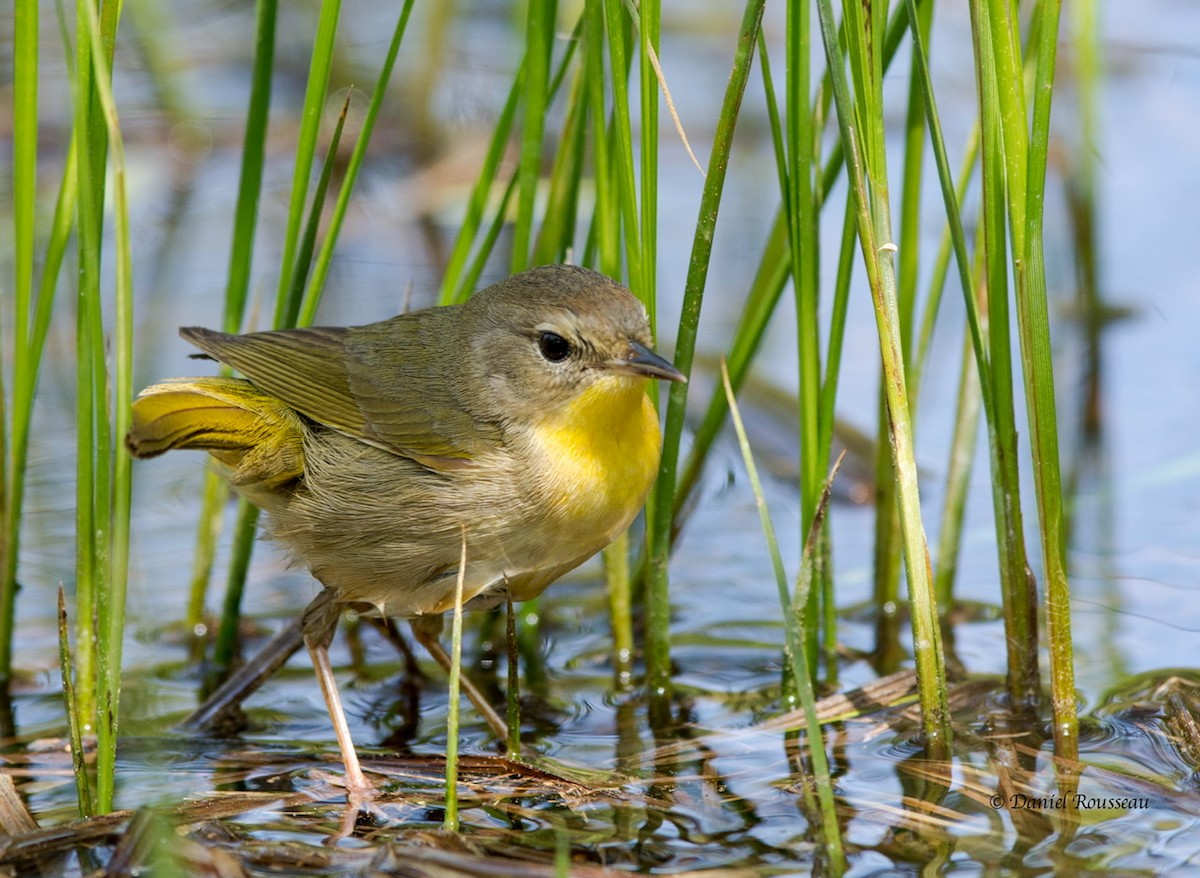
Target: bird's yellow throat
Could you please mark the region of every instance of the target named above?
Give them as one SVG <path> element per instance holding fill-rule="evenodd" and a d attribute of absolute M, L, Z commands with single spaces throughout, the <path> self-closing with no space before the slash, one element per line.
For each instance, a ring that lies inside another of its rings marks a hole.
<path fill-rule="evenodd" d="M 546 457 L 546 472 L 552 482 L 551 503 L 554 512 L 580 527 L 599 527 L 605 532 L 620 532 L 637 513 L 656 473 L 661 441 L 657 411 L 644 390 L 645 381 L 632 381 L 623 376 L 612 375 L 595 382 L 565 408 L 548 412 L 534 427 L 534 434 Z"/>

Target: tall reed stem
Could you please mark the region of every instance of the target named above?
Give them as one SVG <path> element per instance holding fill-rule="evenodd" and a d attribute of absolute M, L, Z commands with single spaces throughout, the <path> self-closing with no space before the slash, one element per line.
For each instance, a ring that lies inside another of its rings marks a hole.
<path fill-rule="evenodd" d="M 830 0 L 818 0 L 818 10 L 841 138 L 846 153 L 851 193 L 856 205 L 858 232 L 877 323 L 900 517 L 922 711 L 922 728 L 932 752 L 946 754 L 950 737 L 945 668 L 929 557 L 921 517 L 917 472 L 896 301 L 896 282 L 882 130 L 881 93 L 882 59 L 868 51 L 872 40 L 877 45 L 882 39 L 882 9 L 872 14 L 870 22 L 855 22 L 856 5 L 845 6 L 850 46 L 858 102 L 852 104 Z M 856 120 L 861 112 L 870 121 L 860 141 Z"/>

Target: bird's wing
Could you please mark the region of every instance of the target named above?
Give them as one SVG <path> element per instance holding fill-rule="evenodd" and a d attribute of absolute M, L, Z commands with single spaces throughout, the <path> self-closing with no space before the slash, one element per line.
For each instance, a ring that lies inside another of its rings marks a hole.
<path fill-rule="evenodd" d="M 345 328 L 316 328 L 258 332 L 240 335 L 230 334 L 197 327 L 186 327 L 180 330 L 181 336 L 217 360 L 239 371 L 257 387 L 315 421 L 351 435 L 360 435 L 365 421 L 354 403 L 349 387 L 344 360 Z"/>
<path fill-rule="evenodd" d="M 429 373 L 439 363 L 428 349 L 421 349 L 417 320 L 398 318 L 368 327 L 291 329 L 235 335 L 199 328 L 183 328 L 180 335 L 214 358 L 236 369 L 256 386 L 313 420 L 382 449 L 411 458 L 434 469 L 445 470 L 469 465 L 473 457 L 469 432 L 463 432 L 462 417 L 438 417 L 445 391 L 443 376 Z M 373 348 L 383 343 L 390 353 L 382 364 Z M 376 327 L 387 327 L 356 338 L 356 333 Z"/>
<path fill-rule="evenodd" d="M 347 339 L 347 367 L 349 386 L 370 437 L 383 448 L 400 449 L 435 469 L 452 469 L 469 465 L 500 442 L 498 428 L 479 419 L 478 412 L 464 401 L 472 392 L 464 362 L 471 352 L 463 350 L 455 322 L 457 307 L 440 307 L 352 329 Z M 472 391 L 484 394 L 487 388 L 475 387 Z"/>

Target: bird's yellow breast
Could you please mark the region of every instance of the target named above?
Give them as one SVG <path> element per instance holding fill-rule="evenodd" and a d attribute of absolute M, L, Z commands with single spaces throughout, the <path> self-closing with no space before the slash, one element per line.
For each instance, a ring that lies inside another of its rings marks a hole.
<path fill-rule="evenodd" d="M 549 488 L 548 511 L 566 525 L 589 530 L 606 545 L 628 525 L 642 505 L 658 468 L 661 443 L 658 415 L 644 389 L 645 381 L 633 381 L 621 376 L 609 376 L 596 381 L 567 406 L 549 413 L 534 426 L 534 434 L 543 454 L 545 482 Z"/>

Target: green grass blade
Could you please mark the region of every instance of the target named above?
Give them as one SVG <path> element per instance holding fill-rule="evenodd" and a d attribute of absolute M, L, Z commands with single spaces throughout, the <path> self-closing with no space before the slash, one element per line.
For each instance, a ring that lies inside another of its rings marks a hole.
<path fill-rule="evenodd" d="M 286 286 L 281 283 L 278 293 L 275 328 L 286 328 L 295 326 L 298 318 L 308 277 L 329 185 L 337 159 L 338 150 L 350 103 L 350 95 L 347 94 L 328 147 L 303 234 L 299 242 L 298 251 L 294 251 L 294 261 L 288 268 L 290 279 Z"/>
<path fill-rule="evenodd" d="M 495 214 L 469 266 L 463 275 L 460 287 L 464 299 L 479 285 L 479 280 L 506 224 L 511 203 L 517 191 L 518 176 L 514 174 L 510 179 L 501 197 Z"/>
<path fill-rule="evenodd" d="M 0 678 L 6 687 L 11 678 L 17 569 L 28 425 L 32 407 L 32 387 L 36 379 L 37 359 L 31 357 L 27 335 L 33 298 L 34 240 L 39 122 L 37 101 L 38 89 L 38 0 L 15 0 L 13 21 L 12 142 L 12 172 L 14 243 L 13 347 L 12 356 L 12 416 L 0 406 L 0 442 L 4 443 L 0 477 L 0 508 L 4 519 L 0 591 Z"/>
<path fill-rule="evenodd" d="M 926 116 L 924 98 L 926 92 L 917 55 L 923 45 L 928 42 L 932 21 L 933 3 L 926 2 L 916 9 L 914 0 L 908 0 L 909 21 L 917 21 L 914 33 L 912 66 L 907 97 L 901 204 L 899 219 L 897 290 L 903 344 L 906 351 L 911 349 L 918 280 L 921 226 L 920 198 L 925 178 L 923 172 L 925 154 Z M 915 409 L 919 387 L 912 379 L 916 358 L 910 357 L 906 365 L 909 370 L 910 403 Z"/>
<path fill-rule="evenodd" d="M 14 356 L 18 364 L 22 362 L 25 345 L 24 332 L 28 324 L 33 290 L 34 244 L 34 228 L 36 197 L 38 134 L 38 75 L 39 25 L 38 4 L 32 0 L 16 0 L 13 10 L 13 63 L 12 104 L 13 122 L 12 141 L 14 256 L 15 305 L 16 325 L 21 331 L 15 335 Z"/>
<path fill-rule="evenodd" d="M 637 207 L 637 176 L 634 169 L 633 140 L 628 82 L 630 61 L 627 45 L 631 25 L 623 10 L 620 0 L 591 0 L 603 5 L 610 63 L 610 83 L 612 91 L 612 129 L 610 142 L 615 148 L 611 153 L 614 180 L 619 194 L 618 199 L 624 231 L 625 257 L 627 275 L 634 293 L 640 295 L 640 282 L 643 277 L 641 246 Z M 653 305 L 642 300 L 649 308 Z"/>
<path fill-rule="evenodd" d="M 724 391 L 755 500 L 777 585 L 786 636 L 785 661 L 790 667 L 804 714 L 809 751 L 817 790 L 819 820 L 824 836 L 824 849 L 832 874 L 841 874 L 846 866 L 822 730 L 816 711 L 811 669 L 807 667 L 807 650 L 802 642 L 804 636 L 797 609 L 793 604 L 786 573 L 746 431 L 739 412 L 727 368 L 722 360 L 721 368 Z M 815 539 L 807 541 L 806 554 L 811 555 Z M 813 536 L 819 531 L 820 522 L 814 523 Z M 811 559 L 801 567 L 812 569 Z"/>
<path fill-rule="evenodd" d="M 297 324 L 301 326 L 311 326 L 329 272 L 332 256 L 349 203 L 386 91 L 413 7 L 414 0 L 406 0 L 399 15 L 390 45 L 370 100 L 355 147 L 351 154 L 326 235 L 320 250 L 306 289 Z"/>
<path fill-rule="evenodd" d="M 776 144 L 785 148 L 787 154 L 776 159 L 785 162 L 785 169 L 780 170 L 788 224 L 793 284 L 796 303 L 798 363 L 798 409 L 801 452 L 800 475 L 801 529 L 806 531 L 813 519 L 826 461 L 820 458 L 818 415 L 821 377 L 819 316 L 819 207 L 815 199 L 813 175 L 816 164 L 816 121 L 811 101 L 811 9 L 809 3 L 795 0 L 787 6 L 786 37 L 787 58 L 786 81 L 785 142 Z M 818 643 L 816 635 L 816 605 L 800 609 L 805 613 L 810 669 L 814 668 Z M 764 76 L 769 72 L 764 61 Z"/>
<path fill-rule="evenodd" d="M 582 177 L 587 127 L 589 93 L 585 86 L 583 70 L 579 67 L 573 80 L 564 125 L 550 178 L 549 192 L 542 224 L 537 235 L 531 265 L 539 265 L 565 261 L 572 250 L 577 222 L 578 195 Z"/>
<path fill-rule="evenodd" d="M 459 832 L 458 800 L 457 795 L 461 676 L 463 624 L 462 616 L 464 579 L 467 566 L 466 532 L 464 528 L 462 539 L 452 616 L 451 643 L 451 666 L 449 672 L 446 730 L 445 781 L 445 809 L 443 827 L 448 832 Z"/>
<path fill-rule="evenodd" d="M 213 665 L 216 672 L 221 675 L 231 668 L 236 657 L 242 601 L 259 515 L 259 509 L 243 499 L 239 499 L 225 593 L 221 617 L 213 648 Z"/>
<path fill-rule="evenodd" d="M 790 253 L 786 244 L 784 215 L 781 211 L 774 222 L 755 278 L 751 285 L 729 353 L 729 366 L 735 389 L 740 387 L 791 270 Z M 709 449 L 724 422 L 727 409 L 723 394 L 714 394 L 695 437 L 675 494 L 672 538 L 678 535 Z M 824 205 L 824 194 L 833 187 L 842 170 L 844 153 L 840 142 L 834 144 L 819 177 L 814 196 L 818 209 Z M 821 425 L 821 447 L 830 448 L 832 440 L 832 407 L 836 394 L 837 369 L 827 366 L 822 392 L 823 406 L 828 406 L 829 416 Z M 889 25 L 884 50 L 884 66 L 889 65 L 900 45 L 908 17 L 900 7 Z M 833 328 L 837 336 L 831 339 L 831 348 L 839 351 L 845 318 L 844 306 L 849 287 L 841 283 L 835 297 Z M 610 182 L 606 186 L 601 170 L 597 170 L 598 208 L 612 202 L 614 216 L 619 210 L 615 205 L 622 199 L 619 187 Z M 597 162 L 601 161 L 601 145 L 616 139 L 616 124 L 606 130 L 597 122 L 597 129 L 608 131 L 604 136 L 596 135 Z M 825 86 L 818 95 L 815 103 L 822 108 L 818 115 L 824 115 L 829 99 L 829 89 Z M 643 563 L 634 579 L 635 586 L 646 584 L 648 566 L 643 556 Z M 825 618 L 830 619 L 836 611 L 831 598 L 824 608 Z M 776 101 L 768 99 L 768 111 L 777 119 Z M 597 223 L 594 229 L 597 235 L 604 233 L 608 225 Z M 777 152 L 783 154 L 781 134 L 776 133 Z M 590 8 L 599 17 L 599 4 L 593 4 Z M 836 643 L 828 643 L 826 649 L 836 649 Z M 599 108 L 602 101 L 594 99 L 594 105 Z M 611 224 L 614 229 L 620 224 L 613 219 Z M 781 184 L 781 192 L 788 188 Z"/>
<path fill-rule="evenodd" d="M 88 767 L 86 763 L 82 729 L 85 722 L 77 701 L 75 686 L 76 674 L 69 643 L 69 624 L 64 591 L 60 584 L 58 591 L 58 606 L 57 615 L 60 670 L 73 771 L 76 783 L 77 800 L 80 815 L 84 817 L 92 816 L 97 813 Z"/>
<path fill-rule="evenodd" d="M 610 121 L 606 106 L 605 74 L 606 41 L 604 11 L 601 2 L 591 0 L 585 4 L 580 23 L 583 80 L 587 90 L 588 122 L 591 135 L 594 204 L 583 264 L 593 264 L 610 277 L 621 278 L 621 211 L 617 188 L 612 179 L 614 172 L 614 157 L 610 142 Z M 636 645 L 634 627 L 634 587 L 629 556 L 631 541 L 627 531 L 603 551 L 603 558 L 613 643 L 611 653 L 614 692 L 625 693 L 632 688 Z"/>
<path fill-rule="evenodd" d="M 922 40 L 927 40 L 932 22 L 932 3 L 926 2 L 919 9 L 910 1 L 907 7 L 910 22 L 915 22 L 913 46 L 914 61 L 908 82 L 899 228 L 896 294 L 898 326 L 902 350 L 911 351 L 916 302 L 920 227 L 920 199 L 924 178 L 925 116 L 919 67 L 915 58 Z M 876 443 L 876 472 L 874 568 L 875 578 L 873 599 L 882 625 L 891 622 L 884 608 L 900 606 L 899 587 L 902 551 L 900 521 L 890 476 L 891 463 L 885 400 L 880 390 L 880 415 Z M 910 413 L 916 418 L 920 386 L 914 379 L 916 359 L 910 355 L 904 363 Z M 898 659 L 898 651 L 890 651 L 891 640 L 877 644 L 877 669 L 885 674 L 897 668 L 888 658 Z"/>
<path fill-rule="evenodd" d="M 222 327 L 225 332 L 241 332 L 248 294 L 259 201 L 261 191 L 272 82 L 277 12 L 277 0 L 256 0 L 255 49 L 251 90 L 248 105 L 239 184 L 232 236 L 230 261 L 225 296 L 225 304 Z"/>
<path fill-rule="evenodd" d="M 522 94 L 525 60 L 523 60 L 494 129 L 489 148 L 467 204 L 466 212 L 445 270 L 439 296 L 439 305 L 464 301 L 474 290 L 487 260 L 493 252 L 509 208 L 519 174 L 514 174 L 501 196 L 500 208 L 493 221 L 485 231 L 472 258 L 472 250 L 483 222 L 488 200 L 499 182 L 498 177 Z M 565 81 L 582 27 L 582 16 L 550 81 L 547 102 L 552 101 Z M 563 198 L 562 206 L 572 213 L 575 209 L 568 195 Z M 562 231 L 565 240 L 570 233 L 565 227 Z"/>
<path fill-rule="evenodd" d="M 995 80 L 996 70 L 991 51 L 990 27 L 978 3 L 972 3 L 972 19 L 979 90 L 981 129 L 981 158 L 983 201 L 982 230 L 987 297 L 988 380 L 992 388 L 992 399 L 983 398 L 987 414 L 993 489 L 993 508 L 1000 562 L 1000 576 L 1005 622 L 1009 694 L 1015 706 L 1030 706 L 1041 698 L 1037 666 L 1037 587 L 1028 574 L 1020 485 L 1011 354 L 1004 183 L 1005 171 Z"/>
<path fill-rule="evenodd" d="M 989 61 L 994 67 L 995 83 L 1005 166 L 1009 225 L 1014 254 L 1025 255 L 1028 160 L 1029 155 L 1025 87 L 1020 56 L 1019 22 L 1016 18 L 1016 5 L 1009 0 L 986 0 L 984 7 L 988 20 L 990 39 Z"/>
<path fill-rule="evenodd" d="M 1047 641 L 1050 654 L 1051 690 L 1056 751 L 1062 759 L 1078 759 L 1078 722 L 1071 635 L 1070 592 L 1066 566 L 1065 517 L 1057 426 L 1057 414 L 1047 298 L 1043 228 L 1046 167 L 1049 153 L 1050 122 L 1061 0 L 1042 0 L 1034 90 L 1033 116 L 1028 166 L 1025 246 L 1023 263 L 1016 267 L 1018 317 L 1039 514 L 1046 584 Z"/>
<path fill-rule="evenodd" d="M 600 0 L 589 0 L 585 3 L 582 24 L 585 80 L 590 92 L 589 99 L 595 199 L 591 235 L 596 253 L 595 263 L 603 273 L 615 278 L 621 278 L 621 254 L 620 250 L 621 208 L 618 197 L 618 188 L 613 179 L 615 171 L 615 160 L 611 147 L 609 115 L 606 107 L 605 76 L 606 32 L 603 6 Z"/>
<path fill-rule="evenodd" d="M 749 371 L 771 318 L 781 297 L 790 273 L 790 263 L 783 213 L 779 212 L 776 216 L 745 300 L 726 359 L 735 393 L 739 391 Z M 713 393 L 703 418 L 696 428 L 687 460 L 681 471 L 675 492 L 672 531 L 673 536 L 678 533 L 687 504 L 698 481 L 709 451 L 724 425 L 729 406 L 724 394 Z"/>
<path fill-rule="evenodd" d="M 93 109 L 94 93 L 90 42 L 87 38 L 89 0 L 78 0 L 76 9 L 77 43 L 75 48 L 74 111 L 74 136 L 77 149 L 79 186 L 77 248 L 79 283 L 76 316 L 77 346 L 76 377 L 77 382 L 76 567 L 76 634 L 77 701 L 86 733 L 94 733 L 97 713 L 97 633 L 95 625 L 98 595 L 103 589 L 106 570 L 107 516 L 96 508 L 98 496 L 107 497 L 107 470 L 97 465 L 108 460 L 105 450 L 110 435 L 105 422 L 108 413 L 98 407 L 104 381 L 103 332 L 100 310 L 101 239 L 103 222 L 105 131 Z"/>
<path fill-rule="evenodd" d="M 818 11 L 841 140 L 846 153 L 851 193 L 855 199 L 859 238 L 878 325 L 888 416 L 893 428 L 888 436 L 892 447 L 915 643 L 922 717 L 922 730 L 933 752 L 946 751 L 950 735 L 944 658 L 931 579 L 931 568 L 921 520 L 918 481 L 896 311 L 894 263 L 890 251 L 890 219 L 887 200 L 886 170 L 882 163 L 869 165 L 872 156 L 861 147 L 854 121 L 854 107 L 844 72 L 830 0 L 818 0 Z M 882 128 L 882 108 L 878 105 L 877 127 Z M 858 96 L 860 100 L 870 100 L 870 94 Z"/>
<path fill-rule="evenodd" d="M 820 400 L 820 442 L 824 457 L 828 458 L 832 449 L 834 428 L 836 420 L 836 406 L 838 382 L 844 345 L 853 263 L 854 249 L 857 242 L 857 227 L 853 201 L 847 198 L 843 219 L 843 226 L 831 313 L 828 348 Z"/>
<path fill-rule="evenodd" d="M 530 246 L 540 173 L 546 113 L 549 102 L 549 90 L 553 35 L 557 12 L 557 0 L 532 0 L 527 4 L 526 37 L 527 52 L 523 66 L 523 108 L 517 177 L 519 182 L 510 267 L 512 274 L 530 266 Z"/>
<path fill-rule="evenodd" d="M 684 299 L 676 340 L 674 363 L 685 375 L 690 373 L 694 355 L 698 325 L 712 250 L 712 242 L 725 181 L 730 151 L 743 96 L 748 81 L 763 8 L 763 0 L 752 0 L 745 6 L 732 68 L 720 112 L 704 184 L 685 286 Z M 665 705 L 670 686 L 668 565 L 674 509 L 674 495 L 687 396 L 688 384 L 672 383 L 669 393 L 662 454 L 656 486 L 655 502 L 647 508 L 649 576 L 646 604 L 646 660 L 648 689 Z"/>
<path fill-rule="evenodd" d="M 461 282 L 462 273 L 467 265 L 475 237 L 482 222 L 488 199 L 497 179 L 519 103 L 520 89 L 523 72 L 523 66 L 517 73 L 504 106 L 494 126 L 492 138 L 482 166 L 467 203 L 465 215 L 445 270 L 438 302 L 444 305 L 464 300 L 471 291 L 471 287 Z"/>
<path fill-rule="evenodd" d="M 919 386 L 922 381 L 937 317 L 939 313 L 952 254 L 960 267 L 967 258 L 965 240 L 961 244 L 954 240 L 956 234 L 962 236 L 961 212 L 979 157 L 979 128 L 974 126 L 965 149 L 960 169 L 952 190 L 954 194 L 954 212 L 960 218 L 957 223 L 948 218 L 934 262 L 922 320 L 916 343 L 915 363 L 912 372 L 914 385 Z M 978 371 L 983 377 L 987 376 L 986 336 L 981 326 L 980 309 L 972 289 L 975 283 L 969 270 L 965 275 L 960 271 L 960 281 L 965 283 L 963 289 L 969 293 L 968 318 L 968 331 Z M 933 135 L 936 150 L 944 148 L 939 131 Z M 990 380 L 986 386 L 990 395 Z"/>
<path fill-rule="evenodd" d="M 221 329 L 231 333 L 242 331 L 245 318 L 264 166 L 273 74 L 277 17 L 277 0 L 257 0 L 255 20 L 255 46 L 250 95 L 248 102 Z M 238 581 L 231 575 L 227 587 L 215 650 L 216 670 L 227 671 L 234 647 L 225 639 L 237 626 L 244 582 Z M 206 536 L 213 531 L 227 493 L 206 491 L 206 501 L 198 521 L 193 571 L 211 570 L 214 545 Z M 234 542 L 247 557 L 231 559 L 231 570 L 247 569 L 254 540 L 235 532 Z M 189 607 L 204 606 L 209 581 L 193 576 Z M 222 367 L 224 375 L 231 371 Z M 239 523 L 247 519 L 239 515 Z"/>
<path fill-rule="evenodd" d="M 829 460 L 832 453 L 836 415 L 836 405 L 845 335 L 857 229 L 852 199 L 847 198 L 844 212 L 842 235 L 831 310 L 828 346 L 819 399 L 818 436 L 821 460 Z M 827 528 L 822 528 L 817 550 L 810 554 L 815 570 L 806 565 L 801 571 L 801 577 L 811 574 L 821 590 L 821 615 L 824 629 L 821 641 L 825 662 L 825 683 L 829 686 L 836 685 L 839 666 L 837 628 L 838 619 L 833 580 L 831 539 Z M 823 493 L 828 493 L 828 481 Z"/>
<path fill-rule="evenodd" d="M 12 633 L 18 570 L 19 550 L 27 457 L 34 400 L 42 356 L 53 310 L 58 280 L 72 232 L 77 199 L 77 151 L 73 138 L 68 150 L 42 267 L 32 325 L 28 329 L 29 341 L 21 367 L 14 372 L 9 469 L 11 475 L 5 513 L 7 556 L 3 584 L 0 588 L 0 651 L 3 655 L 0 675 L 7 679 L 11 671 Z"/>
<path fill-rule="evenodd" d="M 639 40 L 640 130 L 640 213 L 638 229 L 641 271 L 636 281 L 631 274 L 633 288 L 646 304 L 652 332 L 657 333 L 657 267 L 659 128 L 659 83 L 652 59 L 658 54 L 660 46 L 661 0 L 639 0 L 637 7 L 637 31 Z M 653 515 L 654 500 L 652 496 L 647 514 Z M 651 393 L 656 395 L 658 387 L 652 386 Z"/>
<path fill-rule="evenodd" d="M 1072 222 L 1079 306 L 1085 317 L 1085 369 L 1081 390 L 1082 400 L 1080 418 L 1083 438 L 1090 443 L 1098 443 L 1103 431 L 1101 339 L 1109 318 L 1100 279 L 1096 177 L 1097 157 L 1100 153 L 1097 116 L 1102 98 L 1101 89 L 1103 69 L 1100 47 L 1100 23 L 1096 0 L 1077 0 L 1071 6 L 1072 39 L 1078 112 L 1078 140 L 1071 152 L 1067 193 Z M 1069 540 L 1072 527 L 1068 518 L 1067 531 Z"/>
<path fill-rule="evenodd" d="M 943 618 L 954 604 L 953 591 L 957 573 L 970 479 L 973 468 L 979 416 L 982 409 L 991 419 L 991 410 L 983 403 L 981 377 L 982 368 L 974 349 L 974 342 L 969 335 L 964 339 L 964 361 L 961 368 L 949 463 L 947 467 L 943 510 L 939 530 L 934 586 Z M 921 336 L 918 342 L 916 376 L 923 374 L 931 339 L 935 312 L 938 308 L 949 265 L 951 246 L 948 224 L 936 258 Z M 978 127 L 972 134 L 956 194 L 959 205 L 964 201 L 968 181 L 978 156 Z M 974 286 L 982 292 L 983 250 L 981 233 L 975 249 L 977 263 Z M 997 540 L 997 553 L 1002 569 L 1006 564 L 1005 547 Z M 1004 496 L 1003 487 L 998 482 L 992 482 L 993 496 L 997 499 Z M 989 442 L 989 451 L 995 450 Z"/>
<path fill-rule="evenodd" d="M 956 576 L 970 478 L 973 467 L 980 412 L 982 408 L 978 369 L 967 339 L 964 344 L 962 365 L 960 369 L 958 398 L 946 479 L 945 497 L 936 554 L 934 585 L 940 611 L 944 617 L 951 607 L 953 600 L 953 586 Z"/>
<path fill-rule="evenodd" d="M 277 327 L 289 325 L 295 318 L 285 319 L 283 312 L 288 298 L 285 292 L 289 281 L 295 277 L 297 263 L 303 261 L 307 266 L 308 260 L 297 258 L 296 249 L 300 242 L 301 229 L 310 178 L 325 105 L 333 57 L 333 50 L 342 0 L 322 0 L 307 82 L 298 136 L 288 217 L 280 264 L 274 324 Z M 339 135 L 346 116 L 346 106 L 344 106 L 337 126 Z M 320 202 L 322 198 L 316 197 L 314 202 Z M 331 147 L 330 154 L 337 151 Z"/>
<path fill-rule="evenodd" d="M 801 531 L 806 532 L 815 519 L 820 482 L 828 453 L 821 448 L 819 410 L 821 380 L 819 308 L 820 291 L 819 204 L 813 178 L 819 163 L 816 114 L 811 99 L 811 8 L 807 2 L 790 2 L 787 9 L 785 46 L 787 51 L 785 109 L 785 122 L 772 121 L 788 231 L 791 270 L 796 312 L 796 334 L 798 358 L 797 394 L 798 436 L 801 452 L 799 480 Z M 808 669 L 816 674 L 820 649 L 819 624 L 822 600 L 829 599 L 830 582 L 822 579 L 818 588 L 819 601 L 796 601 L 796 611 L 803 615 Z M 767 89 L 768 109 L 772 116 L 777 115 L 773 89 Z M 762 54 L 764 83 L 770 75 L 766 51 Z"/>
<path fill-rule="evenodd" d="M 924 34 L 919 29 L 913 33 L 914 49 L 914 69 L 921 82 L 924 107 L 947 217 L 948 226 L 968 319 L 968 326 L 980 374 L 981 388 L 985 401 L 991 399 L 992 394 L 988 366 L 989 352 L 971 276 L 971 268 L 959 207 L 963 197 L 962 191 L 973 160 L 975 137 L 971 141 L 960 177 L 962 181 L 957 187 L 953 181 L 930 75 Z M 906 0 L 911 17 L 917 15 L 916 0 Z M 927 326 L 927 334 L 932 332 L 932 316 L 937 310 L 931 308 Z M 938 283 L 934 289 L 941 290 Z M 918 357 L 919 364 L 924 358 Z"/>
<path fill-rule="evenodd" d="M 87 5 L 87 36 L 91 42 L 91 57 L 98 105 L 106 126 L 113 177 L 115 230 L 115 307 L 112 428 L 105 443 L 99 446 L 98 472 L 111 468 L 107 492 L 97 494 L 97 510 L 107 505 L 108 526 L 98 530 L 98 539 L 107 538 L 106 554 L 109 566 L 98 604 L 99 652 L 99 707 L 96 805 L 103 813 L 111 810 L 113 802 L 128 564 L 131 499 L 131 457 L 113 449 L 112 435 L 124 436 L 131 422 L 133 309 L 132 302 L 132 265 L 126 173 L 123 142 L 104 53 L 103 37 L 94 7 Z M 100 406 L 107 409 L 106 388 L 97 388 Z M 116 17 L 105 17 L 105 25 L 115 30 Z M 97 480 L 98 491 L 105 484 Z"/>

